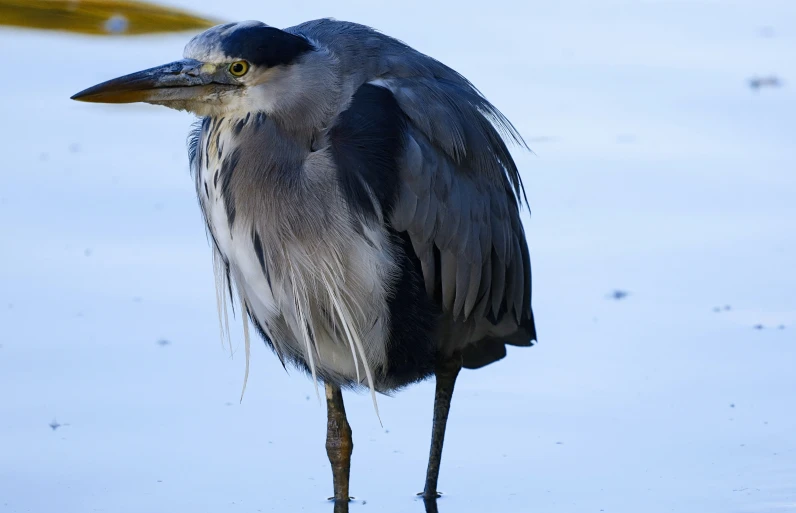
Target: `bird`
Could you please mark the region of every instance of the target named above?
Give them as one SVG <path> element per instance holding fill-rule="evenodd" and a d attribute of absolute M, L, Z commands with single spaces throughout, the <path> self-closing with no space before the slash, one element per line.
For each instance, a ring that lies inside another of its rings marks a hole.
<path fill-rule="evenodd" d="M 394 38 L 362 24 L 321 18 L 281 30 L 256 20 L 221 24 L 196 35 L 186 45 L 182 59 L 95 85 L 72 96 L 74 100 L 99 103 L 147 103 L 194 113 L 198 119 L 188 139 L 189 161 L 213 256 L 219 319 L 227 323 L 227 303 L 237 304 L 244 321 L 248 376 L 249 322 L 284 365 L 299 368 L 324 387 L 328 415 L 326 444 L 336 504 L 347 503 L 353 442 L 341 391 L 370 391 L 378 415 L 376 393 L 389 394 L 433 376 L 436 380 L 430 451 L 422 497 L 436 500 L 444 437 L 455 384 L 461 368 L 478 369 L 506 357 L 506 345 L 531 347 L 537 340 L 531 301 L 531 265 L 521 212 L 528 204 L 525 188 L 508 145 L 527 147 L 512 123 L 462 74 Z"/>

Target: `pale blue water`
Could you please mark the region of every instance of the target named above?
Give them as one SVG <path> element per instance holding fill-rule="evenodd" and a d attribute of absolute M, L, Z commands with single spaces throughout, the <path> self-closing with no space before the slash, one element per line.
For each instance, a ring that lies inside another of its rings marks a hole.
<path fill-rule="evenodd" d="M 505 362 L 461 375 L 442 462 L 440 513 L 504 512 L 663 512 L 724 513 L 796 511 L 796 66 L 796 4 L 790 1 L 566 2 L 276 2 L 185 0 L 177 3 L 228 20 L 256 18 L 281 27 L 324 15 L 371 24 L 448 63 L 472 79 L 529 139 L 536 155 L 517 152 L 534 214 L 526 223 L 534 267 L 534 305 L 541 339 L 537 348 L 512 350 Z M 187 169 L 185 140 L 192 117 L 151 106 L 108 107 L 70 102 L 68 96 L 101 80 L 178 58 L 189 35 L 103 39 L 0 29 L 1 78 L 0 261 L 0 512 L 330 512 L 331 479 L 324 449 L 325 411 L 308 380 L 298 373 L 288 376 L 265 347 L 255 344 L 246 398 L 238 404 L 243 376 L 242 351 L 231 360 L 219 343 L 209 250 Z M 432 383 L 380 400 L 382 429 L 366 395 L 346 397 L 355 443 L 352 473 L 353 512 L 423 511 L 413 496 L 422 486 L 431 416 Z M 774 74 L 783 86 L 752 92 L 747 79 Z M 615 288 L 631 293 L 620 302 L 606 298 Z"/>

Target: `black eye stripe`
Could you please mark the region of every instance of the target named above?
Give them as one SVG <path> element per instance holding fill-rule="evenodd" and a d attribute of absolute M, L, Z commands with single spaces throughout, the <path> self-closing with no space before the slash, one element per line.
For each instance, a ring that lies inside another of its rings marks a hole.
<path fill-rule="evenodd" d="M 221 51 L 228 56 L 233 56 L 246 60 L 254 65 L 266 68 L 289 64 L 314 48 L 305 38 L 275 28 L 261 25 L 236 28 L 225 35 L 221 44 Z"/>

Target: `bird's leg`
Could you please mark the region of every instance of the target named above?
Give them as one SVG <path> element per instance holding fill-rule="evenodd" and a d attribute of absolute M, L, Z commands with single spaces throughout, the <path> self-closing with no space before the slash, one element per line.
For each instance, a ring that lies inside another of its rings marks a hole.
<path fill-rule="evenodd" d="M 335 500 L 334 505 L 333 513 L 349 513 L 349 502 L 347 501 L 336 501 Z"/>
<path fill-rule="evenodd" d="M 349 481 L 351 456 L 353 449 L 352 432 L 346 417 L 341 389 L 337 386 L 326 383 L 325 387 L 328 414 L 326 448 L 333 472 L 334 494 L 335 503 L 347 503 L 349 499 Z"/>
<path fill-rule="evenodd" d="M 425 513 L 438 513 L 437 497 L 427 498 L 423 498 Z"/>
<path fill-rule="evenodd" d="M 445 431 L 456 379 L 462 367 L 462 358 L 460 353 L 456 353 L 450 358 L 437 363 L 435 372 L 436 378 L 436 386 L 431 445 L 425 485 L 423 496 L 426 500 L 436 499 L 439 495 L 437 488 Z"/>

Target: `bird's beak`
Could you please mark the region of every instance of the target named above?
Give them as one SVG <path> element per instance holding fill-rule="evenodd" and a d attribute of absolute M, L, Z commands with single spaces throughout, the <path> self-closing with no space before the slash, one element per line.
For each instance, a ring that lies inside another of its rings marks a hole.
<path fill-rule="evenodd" d="M 184 59 L 127 75 L 104 82 L 84 90 L 70 97 L 74 100 L 99 103 L 126 103 L 143 102 L 161 104 L 172 102 L 183 102 L 217 95 L 223 91 L 241 87 L 226 80 L 222 71 L 215 65 L 191 59 Z"/>

